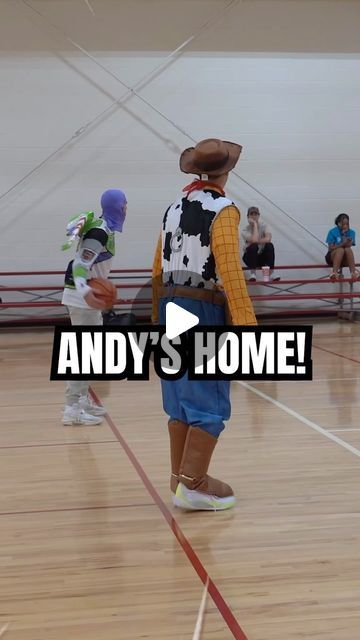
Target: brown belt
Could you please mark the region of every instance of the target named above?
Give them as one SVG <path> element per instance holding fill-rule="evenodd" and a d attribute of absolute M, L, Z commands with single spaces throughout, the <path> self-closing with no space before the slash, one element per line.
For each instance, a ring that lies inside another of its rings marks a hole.
<path fill-rule="evenodd" d="M 159 287 L 159 298 L 176 297 L 180 297 L 189 298 L 222 306 L 226 305 L 226 298 L 224 294 L 219 291 L 180 285 L 173 286 L 165 286 Z"/>

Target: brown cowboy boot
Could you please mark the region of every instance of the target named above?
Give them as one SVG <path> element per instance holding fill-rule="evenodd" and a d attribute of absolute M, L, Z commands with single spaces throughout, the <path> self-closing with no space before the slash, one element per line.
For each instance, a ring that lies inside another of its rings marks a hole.
<path fill-rule="evenodd" d="M 231 487 L 223 482 L 207 475 L 207 472 L 212 455 L 218 439 L 198 427 L 189 427 L 179 471 L 179 483 L 173 501 L 175 505 L 184 509 L 199 510 L 221 510 L 233 507 L 236 502 Z"/>
<path fill-rule="evenodd" d="M 172 420 L 168 422 L 168 427 L 170 439 L 171 470 L 170 490 L 175 494 L 178 484 L 178 477 L 180 465 L 182 459 L 184 447 L 189 427 L 187 424 L 178 420 Z"/>

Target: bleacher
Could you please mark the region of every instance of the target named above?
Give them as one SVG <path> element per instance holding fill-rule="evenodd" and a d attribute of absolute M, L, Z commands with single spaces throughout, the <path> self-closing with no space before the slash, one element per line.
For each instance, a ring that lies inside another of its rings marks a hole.
<path fill-rule="evenodd" d="M 281 276 L 281 281 L 269 282 L 264 282 L 259 270 L 257 282 L 248 282 L 248 288 L 258 316 L 269 316 L 278 317 L 282 316 L 327 315 L 336 315 L 353 319 L 356 312 L 360 310 L 360 281 L 354 281 L 346 275 L 346 268 L 337 282 L 329 279 L 329 267 L 325 264 L 303 264 L 301 265 L 284 265 L 276 267 L 276 273 Z"/>
<path fill-rule="evenodd" d="M 289 316 L 335 316 L 353 319 L 360 310 L 360 281 L 354 282 L 347 276 L 334 283 L 329 277 L 329 266 L 322 264 L 306 264 L 304 265 L 284 265 L 275 267 L 282 280 L 274 282 L 264 282 L 259 269 L 257 282 L 248 282 L 248 287 L 258 318 L 279 318 Z M 64 274 L 63 271 L 0 272 L 1 287 L 0 326 L 29 325 L 49 325 L 67 321 L 67 313 L 61 302 Z M 111 277 L 118 290 L 117 311 L 122 312 L 134 311 L 140 321 L 149 321 L 151 313 L 151 269 L 121 269 L 111 271 Z"/>

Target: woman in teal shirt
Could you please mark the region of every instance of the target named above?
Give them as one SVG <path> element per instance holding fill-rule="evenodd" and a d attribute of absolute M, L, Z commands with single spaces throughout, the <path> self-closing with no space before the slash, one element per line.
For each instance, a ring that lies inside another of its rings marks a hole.
<path fill-rule="evenodd" d="M 360 277 L 360 273 L 355 267 L 355 258 L 351 247 L 355 245 L 355 231 L 349 228 L 349 215 L 342 213 L 335 218 L 335 227 L 329 230 L 326 241 L 328 244 L 328 251 L 325 257 L 327 264 L 332 267 L 332 272 L 330 275 L 330 280 L 337 281 L 339 278 L 339 272 L 343 266 L 348 266 L 352 280 L 358 280 Z"/>

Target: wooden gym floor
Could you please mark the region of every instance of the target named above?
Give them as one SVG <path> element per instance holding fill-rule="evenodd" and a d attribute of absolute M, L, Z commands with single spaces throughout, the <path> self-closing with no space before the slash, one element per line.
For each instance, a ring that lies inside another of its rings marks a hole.
<path fill-rule="evenodd" d="M 162 410 L 159 383 L 154 374 L 149 382 L 94 382 L 94 391 L 107 407 L 110 415 L 100 427 L 63 427 L 60 422 L 64 384 L 49 381 L 52 332 L 1 331 L 0 338 L 0 634 L 7 640 L 193 640 L 200 637 L 207 640 L 358 640 L 360 636 L 360 523 L 359 494 L 360 432 L 360 341 L 358 324 L 321 321 L 314 326 L 314 382 L 234 383 L 232 391 L 233 414 L 215 452 L 211 472 L 232 484 L 239 500 L 236 509 L 222 513 L 183 513 L 171 507 L 168 488 L 169 466 L 166 420 Z M 195 630 L 207 574 L 210 580 L 201 636 Z"/>

